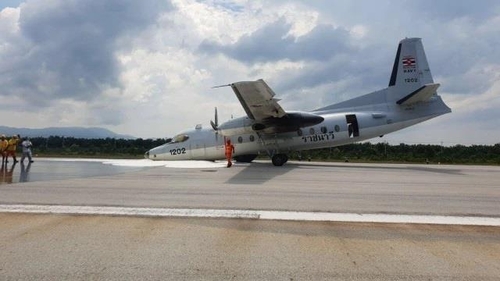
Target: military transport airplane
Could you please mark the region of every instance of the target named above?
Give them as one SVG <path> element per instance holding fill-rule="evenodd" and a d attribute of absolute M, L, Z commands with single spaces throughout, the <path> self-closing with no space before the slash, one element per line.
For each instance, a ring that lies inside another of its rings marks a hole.
<path fill-rule="evenodd" d="M 280 166 L 287 162 L 288 158 L 287 154 L 297 151 L 338 146 L 369 139 L 402 129 L 452 111 L 436 92 L 440 84 L 434 83 L 421 40 L 420 38 L 407 38 L 400 41 L 397 51 L 388 87 L 362 96 L 307 112 L 301 111 L 285 111 L 279 104 L 272 89 L 263 80 L 236 82 L 225 86 L 231 87 L 248 116 L 232 119 L 219 125 L 216 110 L 215 115 L 215 122 L 211 122 L 212 127 L 204 128 L 200 125 L 178 134 L 163 145 L 154 148 L 145 153 L 146 158 L 154 160 L 217 160 L 225 158 L 224 140 L 229 138 L 235 147 L 234 160 L 242 162 L 252 162 L 258 154 L 267 153 L 275 166 Z"/>

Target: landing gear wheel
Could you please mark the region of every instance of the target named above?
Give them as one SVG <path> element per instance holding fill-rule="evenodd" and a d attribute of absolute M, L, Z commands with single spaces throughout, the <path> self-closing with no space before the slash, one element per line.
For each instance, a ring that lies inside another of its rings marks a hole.
<path fill-rule="evenodd" d="M 275 154 L 272 158 L 272 162 L 274 166 L 281 166 L 287 162 L 288 160 L 288 156 L 285 154 Z"/>
<path fill-rule="evenodd" d="M 245 155 L 235 156 L 234 159 L 237 162 L 246 163 L 250 163 L 259 155 L 255 154 L 247 154 L 249 155 Z"/>

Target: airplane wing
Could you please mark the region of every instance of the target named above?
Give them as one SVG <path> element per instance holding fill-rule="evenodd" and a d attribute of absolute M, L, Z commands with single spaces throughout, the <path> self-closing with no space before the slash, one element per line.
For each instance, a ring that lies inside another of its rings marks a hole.
<path fill-rule="evenodd" d="M 278 103 L 279 99 L 272 98 L 276 95 L 271 88 L 261 79 L 254 81 L 243 81 L 230 84 L 230 85 L 240 102 L 249 118 L 257 121 L 266 119 L 271 117 L 280 118 L 286 115 L 286 113 Z"/>

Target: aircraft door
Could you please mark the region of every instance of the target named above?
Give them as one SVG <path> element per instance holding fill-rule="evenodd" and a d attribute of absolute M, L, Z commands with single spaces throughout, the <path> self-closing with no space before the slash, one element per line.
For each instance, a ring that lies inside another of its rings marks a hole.
<path fill-rule="evenodd" d="M 195 159 L 198 158 L 202 159 L 201 158 L 205 157 L 206 153 L 205 144 L 200 140 L 193 140 L 191 143 L 191 157 Z"/>
<path fill-rule="evenodd" d="M 346 119 L 348 131 L 349 138 L 359 137 L 359 128 L 357 118 L 355 114 L 348 114 L 347 116 L 346 114 Z"/>

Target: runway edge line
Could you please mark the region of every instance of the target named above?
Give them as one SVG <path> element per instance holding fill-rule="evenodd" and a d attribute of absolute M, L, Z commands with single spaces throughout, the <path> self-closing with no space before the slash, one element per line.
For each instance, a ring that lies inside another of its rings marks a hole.
<path fill-rule="evenodd" d="M 213 209 L 186 209 L 164 208 L 126 207 L 76 206 L 52 205 L 18 205 L 0 205 L 0 213 L 22 213 L 45 214 L 86 215 L 132 216 L 153 217 L 168 217 L 215 218 L 242 219 L 278 220 L 291 221 L 346 222 L 384 223 L 423 224 L 456 225 L 487 226 L 500 226 L 500 218 L 492 217 L 460 216 L 441 216 L 419 215 L 375 214 L 338 213 L 320 212 L 273 211 L 255 210 L 235 210 Z"/>

